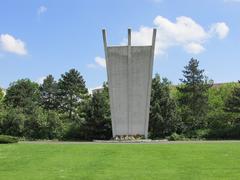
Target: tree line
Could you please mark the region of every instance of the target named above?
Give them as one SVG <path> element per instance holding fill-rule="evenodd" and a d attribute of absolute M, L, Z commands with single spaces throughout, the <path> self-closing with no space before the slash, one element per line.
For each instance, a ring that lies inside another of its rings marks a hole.
<path fill-rule="evenodd" d="M 48 75 L 40 85 L 28 79 L 21 79 L 11 83 L 6 92 L 5 96 L 0 89 L 0 134 L 15 136 L 25 139 L 48 139 L 71 140 L 80 140 L 109 139 L 112 137 L 109 99 L 107 82 L 103 84 L 103 90 L 92 94 L 89 94 L 82 76 L 76 69 L 72 69 L 61 75 L 60 80 L 55 80 L 52 75 Z M 183 73 L 183 77 L 180 84 L 175 86 L 166 78 L 161 78 L 159 74 L 156 74 L 152 81 L 152 88 L 149 119 L 149 138 L 155 139 L 170 138 L 181 139 L 185 138 L 194 139 L 240 139 L 240 83 L 228 83 L 220 85 L 216 85 L 204 75 L 204 70 L 199 68 L 199 61 L 192 58 L 184 68 Z"/>

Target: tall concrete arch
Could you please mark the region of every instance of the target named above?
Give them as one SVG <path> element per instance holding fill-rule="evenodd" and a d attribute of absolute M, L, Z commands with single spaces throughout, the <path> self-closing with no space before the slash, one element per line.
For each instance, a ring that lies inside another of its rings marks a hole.
<path fill-rule="evenodd" d="M 152 78 L 153 64 L 155 44 L 156 34 L 156 29 L 153 29 L 152 45 L 146 46 L 131 46 L 131 29 L 128 29 L 128 46 L 108 46 L 107 43 L 106 31 L 104 29 L 102 30 L 107 70 L 108 83 L 109 89 L 110 101 L 111 113 L 112 127 L 113 137 L 120 135 L 144 135 L 146 139 L 148 135 L 149 113 L 150 105 L 151 88 Z"/>

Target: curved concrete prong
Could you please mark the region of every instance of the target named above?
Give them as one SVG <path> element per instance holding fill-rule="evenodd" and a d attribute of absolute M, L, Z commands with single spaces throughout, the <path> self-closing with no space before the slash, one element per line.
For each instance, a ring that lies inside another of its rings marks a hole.
<path fill-rule="evenodd" d="M 128 32 L 128 46 L 131 46 L 131 29 L 129 27 Z"/>
<path fill-rule="evenodd" d="M 102 29 L 103 40 L 104 46 L 105 51 L 107 47 L 107 41 L 106 34 L 106 30 L 104 29 Z"/>
<path fill-rule="evenodd" d="M 152 41 L 152 45 L 154 48 L 155 44 L 156 38 L 157 29 L 155 28 L 153 30 Z"/>
<path fill-rule="evenodd" d="M 145 120 L 145 132 L 144 136 L 145 134 L 145 139 L 149 138 L 148 137 L 148 133 L 149 119 L 150 102 L 151 95 L 152 81 L 153 64 L 154 56 L 155 44 L 156 38 L 156 34 L 157 30 L 155 29 L 153 29 L 152 41 L 151 54 L 149 66 L 149 76 L 148 74 L 149 78 L 148 83 L 147 100 L 146 103 L 147 103 L 146 107 Z"/>

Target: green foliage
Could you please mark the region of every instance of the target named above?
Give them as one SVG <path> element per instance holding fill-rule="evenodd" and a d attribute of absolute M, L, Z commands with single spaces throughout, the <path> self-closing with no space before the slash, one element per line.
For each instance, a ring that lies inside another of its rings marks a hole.
<path fill-rule="evenodd" d="M 49 75 L 40 86 L 28 79 L 22 79 L 10 84 L 5 97 L 0 88 L 0 134 L 4 134 L 31 139 L 51 139 L 80 140 L 109 139 L 112 137 L 109 96 L 107 83 L 103 84 L 104 89 L 90 96 L 87 91 L 84 79 L 77 70 L 73 69 L 63 74 L 59 81 L 55 81 L 53 76 Z M 203 75 L 204 71 L 199 69 L 199 62 L 192 58 L 183 72 L 184 79 L 180 85 L 176 86 L 172 85 L 165 77 L 161 79 L 158 74 L 153 78 L 149 120 L 149 138 L 156 139 L 169 137 L 172 140 L 203 139 L 240 139 L 240 83 L 235 83 L 217 84 L 211 87 L 211 82 Z"/>
<path fill-rule="evenodd" d="M 204 75 L 203 76 L 204 70 L 198 69 L 199 63 L 197 60 L 192 58 L 187 66 L 185 66 L 185 70 L 183 70 L 183 73 L 184 79 L 180 79 L 182 83 L 181 85 L 177 87 L 179 94 L 178 100 L 180 108 L 180 112 L 182 119 L 184 123 L 184 130 L 185 132 L 195 130 L 200 128 L 204 128 L 207 126 L 206 117 L 208 110 L 208 91 L 211 86 L 211 81 L 210 83 Z"/>
<path fill-rule="evenodd" d="M 194 140 L 201 140 L 205 139 L 209 137 L 210 129 L 196 129 L 198 130 L 191 131 L 185 134 L 186 137 L 191 139 Z"/>
<path fill-rule="evenodd" d="M 64 124 L 61 119 L 58 113 L 54 111 L 48 111 L 44 113 L 48 114 L 47 115 L 47 122 L 45 132 L 46 130 L 47 138 L 50 139 L 62 139 L 64 135 L 65 129 Z"/>
<path fill-rule="evenodd" d="M 3 129 L 2 128 L 2 123 L 4 118 L 3 118 L 5 114 L 5 110 L 2 102 L 0 102 L 0 134 L 1 134 Z"/>
<path fill-rule="evenodd" d="M 239 140 L 240 138 L 240 124 L 239 120 L 237 120 L 239 121 L 234 124 L 227 124 L 223 122 L 224 123 L 220 126 L 222 127 L 215 127 L 211 128 L 209 132 L 206 137 L 208 139 L 222 139 L 231 140 L 235 139 Z"/>
<path fill-rule="evenodd" d="M 3 113 L 1 113 L 0 118 L 0 127 L 1 131 L 0 132 L 3 134 L 14 136 L 22 137 L 24 133 L 24 126 L 25 116 L 22 111 L 21 109 L 17 108 L 7 107 L 9 108 L 4 109 Z"/>
<path fill-rule="evenodd" d="M 84 121 L 81 129 L 83 134 L 84 139 L 88 140 L 99 139 L 110 139 L 112 136 L 111 124 L 110 113 L 110 108 L 108 94 L 108 90 L 107 86 L 104 86 L 104 88 L 103 92 L 100 92 L 94 93 L 87 106 L 86 105 L 84 110 L 85 116 L 85 121 Z"/>
<path fill-rule="evenodd" d="M 239 86 L 235 86 L 231 94 L 227 99 L 225 103 L 225 111 L 229 112 L 234 113 L 240 114 L 240 86 L 238 85 Z"/>
<path fill-rule="evenodd" d="M 174 132 L 178 130 L 180 124 L 178 114 L 177 116 L 176 104 L 173 98 L 170 97 L 170 89 L 171 83 L 165 78 L 164 77 L 161 81 L 160 75 L 156 74 L 152 82 L 151 104 L 150 108 L 149 127 L 149 132 L 150 138 L 163 138 L 166 136 L 168 136 Z"/>
<path fill-rule="evenodd" d="M 209 137 L 209 134 L 210 130 L 208 129 L 199 129 L 197 130 L 196 130 L 189 132 L 186 134 L 182 134 L 174 133 L 167 137 L 168 140 L 173 141 L 180 141 L 195 140 L 201 140 L 205 139 Z"/>
<path fill-rule="evenodd" d="M 218 86 L 214 86 L 211 88 L 210 88 L 208 93 L 209 95 L 209 105 L 208 118 L 207 116 L 208 122 L 208 127 L 211 129 L 222 129 L 227 127 L 231 124 L 233 120 L 235 115 L 233 113 L 227 112 L 224 110 L 225 106 L 225 102 L 226 102 L 228 97 L 230 97 L 233 90 L 236 85 L 237 87 L 237 83 L 227 83 Z"/>
<path fill-rule="evenodd" d="M 50 111 L 45 111 L 45 110 L 39 107 L 38 107 L 34 109 L 33 110 L 26 118 L 24 125 L 24 130 L 25 130 L 24 134 L 26 138 L 31 139 L 61 139 L 63 135 L 64 129 L 62 121 L 61 121 L 59 116 L 56 112 L 49 110 Z"/>
<path fill-rule="evenodd" d="M 209 132 L 208 137 L 210 139 L 240 139 L 240 84 L 238 83 L 229 83 L 221 87 L 222 89 L 218 91 L 218 94 L 216 94 L 210 99 L 216 99 L 216 97 L 221 96 L 223 97 L 220 101 L 219 99 L 218 107 L 213 107 L 212 109 L 215 113 L 215 118 L 210 119 L 212 120 L 210 124 L 211 131 Z M 212 116 L 209 117 L 214 117 L 211 113 Z"/>
<path fill-rule="evenodd" d="M 16 143 L 18 142 L 18 138 L 16 137 L 5 135 L 0 135 L 0 144 Z"/>
<path fill-rule="evenodd" d="M 25 132 L 24 134 L 26 138 L 31 139 L 47 139 L 47 133 L 44 131 L 46 131 L 47 123 L 47 117 L 42 108 L 37 107 L 33 109 L 31 113 L 30 112 L 26 118 L 25 123 Z"/>
<path fill-rule="evenodd" d="M 57 99 L 58 85 L 56 81 L 55 81 L 53 76 L 52 75 L 48 75 L 44 80 L 43 84 L 39 87 L 40 93 L 40 103 L 43 108 L 47 110 L 57 110 L 59 106 L 58 97 Z"/>
<path fill-rule="evenodd" d="M 51 110 L 47 111 L 39 107 L 36 107 L 27 113 L 25 113 L 22 109 L 18 108 L 7 107 L 7 108 L 0 110 L 0 133 L 3 134 L 20 137 L 25 137 L 28 139 L 61 139 L 63 135 L 64 131 L 64 126 L 57 112 Z"/>
<path fill-rule="evenodd" d="M 79 118 L 77 113 L 79 106 L 81 106 L 83 100 L 87 98 L 87 94 L 88 92 L 86 87 L 85 86 L 85 82 L 83 78 L 77 70 L 73 69 L 69 70 L 71 71 L 64 73 L 66 74 L 62 74 L 60 81 L 59 79 L 58 88 L 59 88 L 58 93 L 58 97 L 60 104 L 60 108 L 62 113 L 67 113 L 68 119 L 71 120 L 77 119 Z"/>
<path fill-rule="evenodd" d="M 174 133 L 172 134 L 168 137 L 169 142 L 170 141 L 180 141 L 187 140 L 183 134 L 180 135 L 176 133 Z"/>
<path fill-rule="evenodd" d="M 39 101 L 39 87 L 37 83 L 33 82 L 28 79 L 22 79 L 12 83 L 11 83 L 9 88 L 7 89 L 5 98 L 4 99 L 5 104 L 14 108 L 21 108 L 27 111 L 28 110 L 34 107 Z"/>
<path fill-rule="evenodd" d="M 4 94 L 4 93 L 2 89 L 0 87 L 0 105 L 3 100 Z"/>

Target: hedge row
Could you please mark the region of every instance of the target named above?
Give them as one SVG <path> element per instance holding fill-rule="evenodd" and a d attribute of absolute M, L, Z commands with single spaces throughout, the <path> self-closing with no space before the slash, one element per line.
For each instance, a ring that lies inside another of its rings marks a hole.
<path fill-rule="evenodd" d="M 16 137 L 4 135 L 0 135 L 0 144 L 15 143 L 19 142 L 18 141 L 18 138 Z"/>

